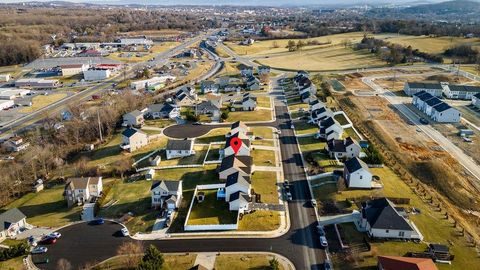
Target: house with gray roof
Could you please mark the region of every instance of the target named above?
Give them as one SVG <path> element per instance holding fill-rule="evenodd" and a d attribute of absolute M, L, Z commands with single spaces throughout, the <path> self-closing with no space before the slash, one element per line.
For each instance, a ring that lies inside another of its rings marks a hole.
<path fill-rule="evenodd" d="M 180 109 L 177 105 L 166 102 L 162 103 L 154 104 L 149 105 L 147 111 L 146 116 L 150 118 L 156 119 L 160 119 L 165 118 L 174 119 L 180 116 Z"/>
<path fill-rule="evenodd" d="M 261 65 L 263 66 L 259 66 L 258 69 L 258 74 L 260 75 L 269 74 L 271 72 L 271 68 L 268 66 L 267 66 Z"/>
<path fill-rule="evenodd" d="M 22 229 L 26 227 L 27 223 L 26 222 L 26 216 L 17 208 L 12 208 L 0 214 L 0 241 L 2 241 L 8 237 L 13 237 L 17 235 Z"/>
<path fill-rule="evenodd" d="M 144 114 L 143 112 L 138 110 L 135 110 L 133 111 L 123 115 L 123 124 L 121 125 L 128 127 L 136 127 L 141 126 L 144 122 Z"/>
<path fill-rule="evenodd" d="M 348 138 L 337 140 L 332 140 L 328 141 L 325 147 L 325 149 L 329 154 L 331 158 L 341 159 L 346 158 L 346 159 L 350 158 L 359 157 L 361 151 L 361 147 L 360 146 L 355 140 L 350 137 L 346 137 Z"/>
<path fill-rule="evenodd" d="M 472 97 L 472 102 L 471 104 L 477 108 L 480 109 L 480 93 L 477 94 Z"/>
<path fill-rule="evenodd" d="M 344 162 L 344 170 L 343 177 L 345 181 L 348 188 L 366 188 L 370 189 L 372 186 L 371 181 L 373 176 L 368 167 L 368 165 L 357 157 L 354 157 Z"/>
<path fill-rule="evenodd" d="M 248 194 L 241 191 L 238 191 L 230 195 L 229 208 L 230 211 L 236 211 L 243 212 L 246 210 L 248 210 L 248 206 L 251 200 L 251 198 Z"/>
<path fill-rule="evenodd" d="M 443 93 L 447 98 L 452 99 L 471 100 L 473 96 L 480 93 L 480 86 L 460 85 L 455 85 L 443 84 Z"/>
<path fill-rule="evenodd" d="M 201 92 L 204 94 L 209 93 L 218 93 L 220 88 L 219 84 L 215 83 L 215 81 L 208 80 L 206 81 L 202 81 L 200 85 Z"/>
<path fill-rule="evenodd" d="M 195 115 L 199 116 L 200 115 L 205 115 L 209 116 L 212 120 L 217 121 L 220 119 L 221 110 L 221 105 L 211 100 L 205 100 L 195 105 Z"/>
<path fill-rule="evenodd" d="M 333 139 L 340 139 L 343 133 L 343 127 L 332 117 L 327 117 L 327 118 L 318 122 L 319 130 L 319 132 L 314 136 L 317 138 L 322 138 L 326 140 L 327 141 L 329 141 Z"/>
<path fill-rule="evenodd" d="M 439 83 L 433 83 L 413 82 L 406 82 L 404 85 L 404 91 L 408 96 L 412 96 L 417 93 L 423 91 L 428 93 L 433 96 L 437 97 L 441 97 L 442 96 L 443 88 L 441 84 Z"/>
<path fill-rule="evenodd" d="M 151 194 L 151 204 L 152 208 L 163 208 L 169 210 L 173 210 L 179 207 L 181 202 L 182 196 L 182 181 L 173 181 L 163 180 L 161 181 L 155 181 L 153 182 L 150 190 Z"/>
<path fill-rule="evenodd" d="M 136 151 L 136 150 L 148 145 L 149 141 L 148 135 L 142 131 L 138 129 L 130 128 L 126 128 L 122 133 L 122 141 L 120 145 L 120 148 L 127 151 L 132 152 Z"/>
<path fill-rule="evenodd" d="M 70 207 L 76 204 L 79 205 L 86 203 L 92 202 L 96 198 L 100 197 L 102 193 L 103 189 L 103 184 L 102 177 L 81 177 L 77 178 L 71 178 L 67 179 L 65 188 L 64 195 L 67 201 L 68 207 Z"/>
<path fill-rule="evenodd" d="M 194 144 L 194 140 L 188 139 L 181 140 L 177 140 L 169 139 L 167 143 L 166 150 L 166 155 L 167 159 L 186 157 L 193 155 L 195 155 Z"/>
<path fill-rule="evenodd" d="M 248 156 L 240 156 L 230 155 L 223 158 L 221 163 L 219 167 L 218 166 L 219 178 L 221 180 L 226 180 L 228 176 L 234 173 L 239 172 L 240 176 L 246 177 L 250 177 L 252 169 L 253 161 L 252 157 Z"/>
<path fill-rule="evenodd" d="M 414 224 L 401 214 L 390 200 L 386 198 L 380 198 L 368 201 L 362 203 L 361 216 L 360 220 L 356 221 L 358 227 L 366 231 L 370 237 L 375 238 L 397 239 L 414 240 L 422 240 L 423 237 Z"/>
<path fill-rule="evenodd" d="M 242 176 L 238 171 L 229 175 L 226 180 L 225 189 L 225 198 L 228 203 L 231 199 L 231 195 L 239 191 L 246 194 L 250 194 L 251 187 L 250 176 Z"/>
<path fill-rule="evenodd" d="M 461 117 L 461 113 L 456 109 L 452 107 L 438 98 L 433 96 L 427 92 L 421 91 L 422 92 L 414 93 L 412 101 L 413 105 L 430 117 L 433 121 L 443 123 L 455 123 L 460 121 Z"/>

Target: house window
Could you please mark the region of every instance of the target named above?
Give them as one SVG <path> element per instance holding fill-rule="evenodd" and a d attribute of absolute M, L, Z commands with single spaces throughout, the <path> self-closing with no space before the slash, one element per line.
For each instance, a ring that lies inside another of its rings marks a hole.
<path fill-rule="evenodd" d="M 363 177 L 364 176 L 360 175 L 360 179 L 363 179 Z"/>
<path fill-rule="evenodd" d="M 405 232 L 404 231 L 400 231 L 399 234 L 400 237 L 404 237 L 405 236 Z"/>
<path fill-rule="evenodd" d="M 388 228 L 386 231 L 387 235 L 389 232 Z"/>

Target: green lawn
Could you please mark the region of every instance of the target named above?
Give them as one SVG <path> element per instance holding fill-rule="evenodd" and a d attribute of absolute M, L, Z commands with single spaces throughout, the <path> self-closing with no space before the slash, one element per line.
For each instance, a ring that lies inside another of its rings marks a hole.
<path fill-rule="evenodd" d="M 195 155 L 190 156 L 186 157 L 178 158 L 167 160 L 166 155 L 166 151 L 161 149 L 160 153 L 161 157 L 161 161 L 159 166 L 166 166 L 187 165 L 199 165 L 203 164 L 203 161 L 207 153 L 208 146 L 206 145 L 196 145 L 195 144 L 194 149 L 196 151 Z"/>
<path fill-rule="evenodd" d="M 271 108 L 271 106 L 270 97 L 266 96 L 261 96 L 257 97 L 257 106 L 262 107 Z"/>
<path fill-rule="evenodd" d="M 269 231 L 276 230 L 280 225 L 280 216 L 279 212 L 275 211 L 263 210 L 258 210 L 248 214 L 244 214 L 239 221 L 238 228 L 239 231 Z"/>
<path fill-rule="evenodd" d="M 297 138 L 298 142 L 300 146 L 301 151 L 304 152 L 317 151 L 322 150 L 325 148 L 326 144 L 326 142 L 322 141 L 318 140 L 320 139 L 316 139 L 312 136 L 308 136 L 310 137 L 303 137 Z"/>
<path fill-rule="evenodd" d="M 159 128 L 164 128 L 168 126 L 176 124 L 176 121 L 169 119 L 156 119 L 154 120 L 146 120 L 145 123 L 146 126 L 158 127 Z"/>
<path fill-rule="evenodd" d="M 18 208 L 27 216 L 28 223 L 38 226 L 56 227 L 65 225 L 71 222 L 80 220 L 81 207 L 76 207 L 68 208 L 67 203 L 63 196 L 64 189 L 64 185 L 59 185 L 52 188 L 46 189 L 37 193 L 29 193 L 9 204 L 5 209 Z"/>
<path fill-rule="evenodd" d="M 468 247 L 463 237 L 456 236 L 454 230 L 450 221 L 445 220 L 441 214 L 435 211 L 420 198 L 388 167 L 382 168 L 374 168 L 370 169 L 373 174 L 379 176 L 384 188 L 379 190 L 348 190 L 338 193 L 335 184 L 313 188 L 315 197 L 318 201 L 333 200 L 337 202 L 337 206 L 349 211 L 357 208 L 354 204 L 345 203 L 347 198 L 368 198 L 372 196 L 380 196 L 410 198 L 410 205 L 397 205 L 404 207 L 415 207 L 421 210 L 421 214 L 417 215 L 410 215 L 409 219 L 414 222 L 421 232 L 425 237 L 424 241 L 432 243 L 441 243 L 446 244 L 451 241 L 450 249 L 455 258 L 451 266 L 439 264 L 437 265 L 439 269 L 475 269 L 479 262 L 478 257 L 474 249 Z M 375 252 L 374 256 L 364 258 L 367 260 L 352 268 L 365 269 L 376 266 L 376 255 L 391 255 L 402 256 L 408 251 L 420 251 L 424 249 L 424 244 L 417 244 L 406 242 L 385 242 L 383 243 L 372 243 L 372 247 Z"/>
<path fill-rule="evenodd" d="M 196 139 L 195 142 L 199 144 L 207 144 L 213 142 L 220 142 L 225 141 L 225 136 L 230 130 L 230 128 L 215 128 L 206 134 Z"/>
<path fill-rule="evenodd" d="M 248 270 L 246 269 L 255 270 L 266 270 L 271 269 L 269 266 L 269 262 L 273 257 L 269 255 L 259 254 L 221 254 L 216 257 L 214 269 L 217 270 Z M 279 270 L 284 270 L 281 264 Z"/>
<path fill-rule="evenodd" d="M 253 132 L 254 136 L 258 136 L 263 138 L 266 139 L 273 139 L 273 132 L 272 128 L 268 127 L 252 127 L 251 130 Z"/>
<path fill-rule="evenodd" d="M 252 121 L 268 121 L 272 120 L 272 111 L 270 110 L 258 109 L 254 111 L 251 111 L 230 112 L 228 117 L 226 121 L 228 122 L 245 121 L 251 122 Z"/>
<path fill-rule="evenodd" d="M 254 165 L 259 166 L 276 166 L 275 152 L 270 150 L 269 150 L 256 149 L 251 151 L 251 155 L 253 159 Z"/>
<path fill-rule="evenodd" d="M 188 270 L 192 268 L 196 258 L 196 254 L 174 254 L 176 255 L 168 254 L 163 254 L 164 262 L 163 267 L 162 265 L 162 270 Z M 101 264 L 95 267 L 91 269 L 95 270 L 125 270 L 125 264 L 121 257 L 113 257 Z"/>
<path fill-rule="evenodd" d="M 252 183 L 252 188 L 256 193 L 261 195 L 261 203 L 271 203 L 278 204 L 279 200 L 278 198 L 277 183 L 277 176 L 275 172 L 257 171 L 253 173 L 253 175 L 251 179 Z"/>
<path fill-rule="evenodd" d="M 217 160 L 220 158 L 220 149 L 224 148 L 223 147 L 223 145 L 217 144 L 210 146 L 210 149 L 207 156 L 206 161 L 210 161 Z"/>
<path fill-rule="evenodd" d="M 306 115 L 308 115 L 307 113 L 303 111 L 303 112 L 296 110 L 298 111 L 295 111 L 291 112 L 291 118 L 293 119 L 300 118 Z"/>
<path fill-rule="evenodd" d="M 336 119 L 340 125 L 345 125 L 349 124 L 348 120 L 346 118 L 343 114 L 337 114 L 339 115 L 335 115 L 334 117 L 335 121 Z"/>
<path fill-rule="evenodd" d="M 24 269 L 23 261 L 23 257 L 21 256 L 19 257 L 18 257 L 4 261 L 0 261 L 0 269 L 5 270 L 13 270 Z"/>
<path fill-rule="evenodd" d="M 303 120 L 299 121 L 295 121 L 294 124 L 296 134 L 302 135 L 303 134 L 313 134 L 318 132 L 318 125 L 316 125 L 310 124 Z"/>
<path fill-rule="evenodd" d="M 272 140 L 255 140 L 250 143 L 254 146 L 256 145 L 265 146 L 269 146 L 273 147 L 274 145 L 274 141 Z"/>
<path fill-rule="evenodd" d="M 229 211 L 229 204 L 223 200 L 217 200 L 216 195 L 217 189 L 214 190 L 204 190 L 205 194 L 205 200 L 200 203 L 195 200 L 194 204 L 192 207 L 189 218 L 187 222 L 188 225 L 192 225 L 227 224 L 235 224 L 237 220 L 238 211 Z"/>
<path fill-rule="evenodd" d="M 288 106 L 289 110 L 297 110 L 301 108 L 306 109 L 310 108 L 309 107 L 309 105 L 304 103 L 299 103 L 297 104 L 289 104 Z"/>
<path fill-rule="evenodd" d="M 357 134 L 353 128 L 348 128 L 344 129 L 344 132 L 343 137 L 350 137 L 358 141 L 360 140 L 360 138 Z"/>

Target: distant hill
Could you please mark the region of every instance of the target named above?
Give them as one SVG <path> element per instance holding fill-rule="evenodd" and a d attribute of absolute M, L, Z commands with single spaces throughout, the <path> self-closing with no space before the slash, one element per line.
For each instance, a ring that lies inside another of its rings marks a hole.
<path fill-rule="evenodd" d="M 462 13 L 467 14 L 476 13 L 480 15 L 480 2 L 476 1 L 460 0 L 451 1 L 432 4 L 428 4 L 415 6 L 403 9 L 401 12 L 411 14 L 430 14 L 443 15 L 454 14 L 461 15 Z"/>

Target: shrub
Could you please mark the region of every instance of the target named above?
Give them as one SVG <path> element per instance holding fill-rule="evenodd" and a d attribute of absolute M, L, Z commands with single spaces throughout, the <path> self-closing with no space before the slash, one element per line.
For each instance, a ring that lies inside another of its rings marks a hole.
<path fill-rule="evenodd" d="M 0 261 L 4 261 L 17 257 L 22 256 L 27 254 L 28 246 L 26 243 L 21 243 L 6 249 L 0 251 Z"/>

